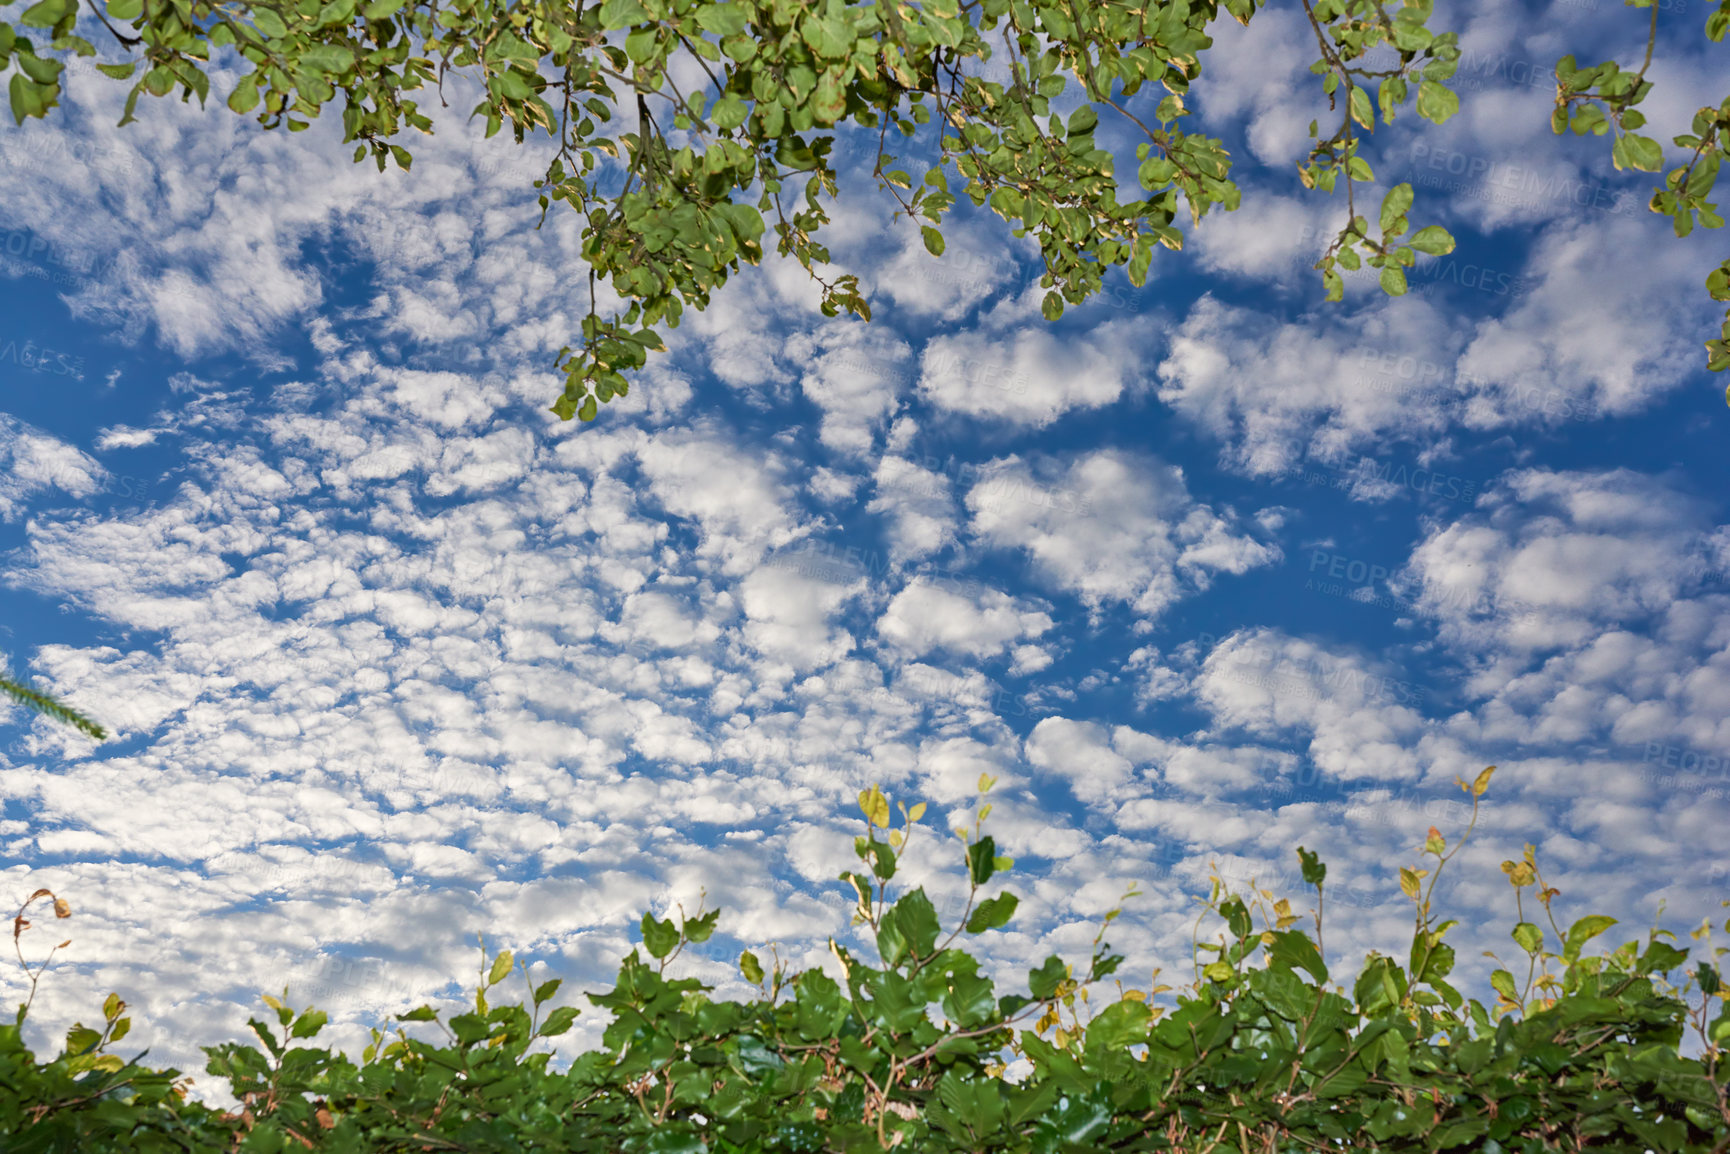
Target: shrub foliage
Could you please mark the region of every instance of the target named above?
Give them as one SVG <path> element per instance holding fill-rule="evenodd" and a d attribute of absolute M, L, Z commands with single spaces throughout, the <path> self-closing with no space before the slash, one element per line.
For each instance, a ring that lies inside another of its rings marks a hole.
<path fill-rule="evenodd" d="M 580 1013 L 555 1002 L 561 981 L 530 982 L 527 1004 L 504 1003 L 498 989 L 520 966 L 509 951 L 486 958 L 471 1009 L 443 1021 L 430 1005 L 398 1016 L 400 1023 L 435 1023 L 437 1041 L 375 1030 L 359 1061 L 314 1046 L 327 1015 L 266 995 L 270 1015 L 249 1022 L 261 1045 L 206 1046 L 209 1073 L 225 1080 L 243 1109 L 226 1112 L 188 1098 L 181 1074 L 109 1052 L 129 1033 L 125 1002 L 111 994 L 99 1029 L 74 1024 L 58 1057 L 39 1062 L 21 1041 L 28 1001 L 0 1032 L 0 1148 L 10 1151 L 623 1151 L 650 1154 L 851 1151 L 1243 1151 L 1637 1151 L 1722 1153 L 1730 1148 L 1730 1111 L 1719 1055 L 1729 1029 L 1708 921 L 1696 933 L 1713 958 L 1684 971 L 1688 953 L 1660 930 L 1599 955 L 1583 952 L 1615 919 L 1589 915 L 1562 929 L 1531 849 L 1501 866 L 1516 894 L 1518 962 L 1493 971 L 1490 1007 L 1450 986 L 1452 920 L 1434 924 L 1430 897 L 1442 868 L 1460 850 L 1432 827 L 1422 851 L 1431 868 L 1402 867 L 1399 884 L 1415 908 L 1408 959 L 1371 954 L 1350 989 L 1331 980 L 1321 937 L 1327 866 L 1299 847 L 1302 877 L 1317 893 L 1312 937 L 1285 901 L 1255 886 L 1239 897 L 1216 877 L 1201 915 L 1223 924 L 1214 942 L 1195 941 L 1196 980 L 1166 1006 L 1151 1000 L 1169 986 L 1124 990 L 1095 1013 L 1088 995 L 1124 961 L 1103 940 L 1120 909 L 1107 914 L 1084 973 L 1054 955 L 1028 974 L 1026 992 L 1000 993 L 959 941 L 1003 928 L 1016 912 L 1016 895 L 987 887 L 1011 866 L 979 824 L 961 831 L 970 900 L 948 935 L 923 888 L 888 902 L 888 890 L 925 806 L 901 807 L 902 827 L 893 829 L 890 801 L 876 786 L 859 795 L 867 832 L 855 841 L 862 871 L 841 875 L 880 955 L 875 966 L 830 939 L 842 980 L 741 954 L 739 970 L 761 993 L 751 1002 L 713 1001 L 701 981 L 667 976 L 685 946 L 710 939 L 720 911 L 641 922 L 643 943 L 622 961 L 614 987 L 586 998 L 614 1016 L 601 1045 L 553 1071 L 549 1049 Z M 40 889 L 14 919 L 17 945 L 38 899 L 65 919 L 68 903 Z M 1692 1026 L 1704 1056 L 1681 1057 L 1679 1044 Z M 1472 782 L 1473 824 L 1493 766 Z M 1525 919 L 1527 896 L 1542 906 L 1549 930 Z M 1014 1057 L 1032 1066 L 1016 1081 L 1005 1075 Z"/>

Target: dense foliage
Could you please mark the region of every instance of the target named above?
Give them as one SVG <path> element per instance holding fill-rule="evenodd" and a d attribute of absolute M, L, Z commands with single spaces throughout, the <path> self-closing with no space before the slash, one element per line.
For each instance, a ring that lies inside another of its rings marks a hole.
<path fill-rule="evenodd" d="M 1300 847 L 1301 874 L 1316 890 L 1315 937 L 1298 928 L 1289 904 L 1253 886 L 1247 901 L 1215 883 L 1202 914 L 1224 923 L 1215 943 L 1196 942 L 1196 981 L 1169 1006 L 1151 1001 L 1165 986 L 1128 991 L 1084 1018 L 1090 990 L 1121 965 L 1103 937 L 1119 910 L 1107 914 L 1084 975 L 1054 955 L 1029 974 L 1027 993 L 1000 994 L 956 938 L 990 933 L 1011 921 L 1017 897 L 982 890 L 1010 865 L 979 825 L 958 831 L 970 884 L 968 906 L 947 938 L 922 888 L 888 903 L 888 886 L 925 806 L 901 807 L 904 828 L 891 830 L 890 801 L 875 787 L 859 796 L 868 831 L 855 842 L 866 872 L 842 874 L 880 955 L 876 967 L 831 940 L 844 982 L 815 969 L 792 975 L 746 951 L 738 964 L 762 996 L 745 1003 L 712 1001 L 699 981 L 667 977 L 668 963 L 713 934 L 719 912 L 641 921 L 643 942 L 622 962 L 614 988 L 586 997 L 614 1015 L 601 1046 L 554 1073 L 546 1046 L 572 1027 L 576 1006 L 551 1007 L 561 982 L 531 985 L 528 1005 L 494 1002 L 516 963 L 508 951 L 484 962 L 472 1009 L 442 1022 L 430 1006 L 398 1016 L 403 1023 L 435 1022 L 444 1044 L 375 1030 L 359 1061 L 312 1046 L 327 1015 L 266 996 L 274 1018 L 249 1022 L 263 1046 L 208 1046 L 209 1067 L 245 1106 L 227 1113 L 189 1099 L 180 1075 L 108 1052 L 129 1031 L 124 1002 L 110 995 L 100 1029 L 74 1025 L 59 1056 L 39 1063 L 20 1039 L 28 1003 L 0 1034 L 0 1147 L 10 1151 L 641 1151 L 656 1154 L 761 1151 L 1221 1151 L 1652 1151 L 1674 1154 L 1730 1150 L 1730 1113 L 1720 1047 L 1730 1030 L 1715 959 L 1697 964 L 1679 990 L 1663 980 L 1688 958 L 1658 930 L 1599 956 L 1583 952 L 1615 919 L 1592 915 L 1547 932 L 1523 918 L 1527 888 L 1549 915 L 1557 891 L 1543 883 L 1532 852 L 1504 864 L 1522 918 L 1511 935 L 1525 956 L 1525 977 L 1497 968 L 1490 1008 L 1450 986 L 1452 920 L 1433 925 L 1429 898 L 1443 865 L 1457 853 L 1433 827 L 1423 848 L 1433 869 L 1401 868 L 1399 884 L 1414 904 L 1414 936 L 1407 961 L 1372 954 L 1349 991 L 1331 982 L 1321 936 L 1326 866 Z M 1678 1054 L 1689 1025 L 1702 1039 L 1704 1060 Z M 1013 1083 L 1004 1072 L 1013 1055 L 1028 1059 L 1032 1071 Z M 33 896 L 68 918 L 67 903 L 44 890 Z M 1478 806 L 1492 769 L 1465 788 Z"/>
<path fill-rule="evenodd" d="M 853 274 L 825 281 L 812 266 L 830 262 L 815 234 L 829 219 L 821 197 L 837 195 L 832 129 L 844 122 L 880 129 L 874 176 L 939 257 L 953 165 L 969 198 L 1038 240 L 1045 267 L 1043 313 L 1051 321 L 1097 292 L 1115 264 L 1141 287 L 1157 246 L 1182 247 L 1181 208 L 1196 222 L 1214 206 L 1235 210 L 1240 196 L 1222 140 L 1184 129 L 1185 100 L 1221 9 L 1247 25 L 1258 0 L 924 0 L 920 3 L 763 0 L 207 0 L 86 0 L 122 52 L 98 70 L 133 84 L 121 124 L 131 122 L 140 94 L 208 98 L 212 49 L 230 49 L 244 72 L 225 103 L 268 128 L 304 129 L 340 93 L 345 143 L 356 143 L 354 158 L 410 165 L 399 135 L 433 128 L 411 94 L 455 71 L 480 78 L 486 96 L 473 110 L 491 136 L 508 123 L 518 142 L 544 131 L 559 147 L 538 187 L 542 212 L 562 200 L 584 217 L 583 252 L 592 269 L 580 348 L 558 353 L 566 388 L 552 411 L 589 420 L 663 344 L 654 325 L 676 326 L 686 305 L 701 310 L 741 262 L 760 263 L 766 214 L 773 210 L 780 254 L 795 256 L 823 288 L 823 313 L 872 316 Z M 1454 241 L 1439 225 L 1410 230 L 1411 185 L 1389 187 L 1374 220 L 1359 212 L 1355 186 L 1376 180 L 1363 139 L 1409 105 L 1438 126 L 1457 112 L 1458 35 L 1429 28 L 1434 0 L 1302 0 L 1320 55 L 1313 65 L 1338 124 L 1309 126 L 1314 148 L 1299 170 L 1304 185 L 1331 193 L 1343 174 L 1348 210 L 1338 236 L 1317 263 L 1330 301 L 1343 297 L 1342 269 L 1377 268 L 1383 291 L 1399 296 L 1418 254 L 1451 252 Z M 1628 0 L 1651 11 L 1647 56 L 1637 70 L 1559 60 L 1553 131 L 1612 136 L 1615 168 L 1662 171 L 1663 146 L 1640 131 L 1662 0 Z M 0 21 L 0 76 L 9 71 L 13 117 L 43 117 L 59 102 L 64 54 L 95 55 L 81 0 L 27 0 L 16 26 Z M 1730 143 L 1730 99 L 1696 113 L 1689 133 L 1673 138 L 1683 155 L 1649 205 L 1672 220 L 1677 236 L 1723 225 L 1708 197 Z M 1113 156 L 1095 140 L 1101 115 L 1120 115 L 1138 137 L 1136 182 L 1147 195 L 1119 203 Z M 936 107 L 939 155 L 919 187 L 884 149 L 888 125 L 912 139 Z M 682 92 L 669 65 L 680 54 L 696 59 L 710 83 Z M 630 307 L 603 322 L 593 298 L 598 274 Z M 991 61 L 1000 43 L 1010 84 L 982 80 L 966 63 Z M 1730 315 L 1719 338 L 1707 342 L 1711 370 L 1730 368 Z M 1051 110 L 1074 77 L 1085 98 L 1066 121 Z M 1717 43 L 1730 25 L 1730 0 L 1720 0 L 1704 30 Z M 1730 301 L 1730 260 L 1707 279 L 1712 298 Z M 782 183 L 804 177 L 805 210 L 788 213 Z M 630 158 L 619 190 L 596 154 Z M 1164 96 L 1137 106 L 1131 98 L 1157 84 Z M 635 129 L 607 135 L 620 112 Z"/>

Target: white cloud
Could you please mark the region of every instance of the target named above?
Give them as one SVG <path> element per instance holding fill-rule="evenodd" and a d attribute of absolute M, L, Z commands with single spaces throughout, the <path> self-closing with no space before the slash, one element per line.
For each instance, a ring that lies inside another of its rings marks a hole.
<path fill-rule="evenodd" d="M 1047 426 L 1069 410 L 1104 407 L 1140 387 L 1143 379 L 1139 366 L 1145 358 L 1150 333 L 1135 321 L 1105 320 L 1086 334 L 1067 338 L 1053 335 L 1042 320 L 1004 333 L 977 330 L 934 337 L 923 350 L 919 387 L 923 396 L 938 408 L 977 417 L 999 418 L 1036 427 Z"/>
<path fill-rule="evenodd" d="M 824 446 L 845 455 L 858 456 L 870 453 L 877 430 L 893 411 L 907 377 L 912 348 L 878 330 L 862 333 L 858 326 L 835 320 L 815 334 L 797 334 L 786 343 L 786 356 L 807 366 L 800 380 L 804 394 L 825 411 L 819 437 Z"/>
<path fill-rule="evenodd" d="M 985 590 L 977 598 L 959 595 L 916 578 L 893 598 L 876 627 L 879 634 L 916 658 L 938 650 L 981 659 L 993 657 L 1023 638 L 1036 638 L 1054 627 L 1052 618 L 1044 612 L 1021 608 L 1016 599 L 996 590 Z"/>
<path fill-rule="evenodd" d="M 900 457 L 888 454 L 879 461 L 874 477 L 875 495 L 866 508 L 869 512 L 885 514 L 889 521 L 889 541 L 892 559 L 897 563 L 925 558 L 938 553 L 957 540 L 958 513 L 949 478 Z"/>
<path fill-rule="evenodd" d="M 1343 213 L 1318 198 L 1289 198 L 1254 190 L 1244 192 L 1239 209 L 1233 212 L 1212 211 L 1195 230 L 1195 250 L 1203 268 L 1259 281 L 1318 286 L 1320 274 L 1311 268 L 1345 222 Z"/>
<path fill-rule="evenodd" d="M 1449 405 L 1457 400 L 1444 391 L 1451 381 L 1449 349 L 1458 347 L 1461 338 L 1449 334 L 1446 318 L 1424 301 L 1408 298 L 1362 308 L 1349 321 L 1335 313 L 1320 313 L 1298 324 L 1203 296 L 1180 327 L 1159 367 L 1160 399 L 1225 443 L 1224 460 L 1251 477 L 1282 477 L 1300 470 L 1306 459 L 1337 460 L 1342 454 L 1371 444 L 1439 438 L 1447 428 Z M 1408 374 L 1400 366 L 1408 357 L 1413 367 Z"/>
<path fill-rule="evenodd" d="M 1181 470 L 1114 450 L 1099 450 L 1036 473 L 1014 457 L 997 461 L 965 499 L 973 515 L 969 528 L 980 541 L 999 548 L 1023 550 L 1045 580 L 1076 593 L 1092 608 L 1110 601 L 1127 603 L 1141 616 L 1155 617 L 1184 595 L 1208 588 L 1218 573 L 1237 573 L 1278 560 L 1280 550 L 1234 528 L 1234 519 L 1192 501 Z"/>
<path fill-rule="evenodd" d="M 747 619 L 744 630 L 745 639 L 766 656 L 792 670 L 803 671 L 835 662 L 851 651 L 855 643 L 851 634 L 830 624 L 832 617 L 857 589 L 806 576 L 786 568 L 766 567 L 748 574 L 740 584 L 740 602 Z"/>
<path fill-rule="evenodd" d="M 74 497 L 85 497 L 98 491 L 106 477 L 106 470 L 93 458 L 49 433 L 5 414 L 0 414 L 0 521 L 12 521 L 21 515 L 31 497 L 46 490 L 58 490 Z"/>
<path fill-rule="evenodd" d="M 1320 80 L 1307 72 L 1311 61 L 1320 54 L 1301 14 L 1291 11 L 1267 10 L 1259 12 L 1247 27 L 1222 18 L 1209 28 L 1214 44 L 1201 54 L 1202 77 L 1193 89 L 1200 109 L 1213 121 L 1246 120 L 1250 150 L 1265 164 L 1279 168 L 1300 159 L 1308 150 L 1307 122 L 1325 113 L 1326 99 L 1320 92 Z"/>
<path fill-rule="evenodd" d="M 1578 216 L 1552 225 L 1538 242 L 1528 266 L 1536 284 L 1531 294 L 1503 315 L 1480 321 L 1460 357 L 1458 371 L 1473 393 L 1463 418 L 1470 427 L 1485 429 L 1530 421 L 1592 415 L 1619 418 L 1639 412 L 1699 369 L 1699 344 L 1686 336 L 1709 328 L 1714 310 L 1698 289 L 1713 262 L 1699 250 L 1665 244 L 1667 230 L 1658 230 L 1653 219 Z M 1602 275 L 1607 266 L 1618 270 L 1614 276 Z"/>
<path fill-rule="evenodd" d="M 1025 743 L 1028 763 L 1067 782 L 1079 800 L 1089 803 L 1101 803 L 1111 798 L 1130 782 L 1133 772 L 1131 763 L 1111 748 L 1110 733 L 1101 725 L 1058 718 L 1046 718 L 1037 724 Z"/>
<path fill-rule="evenodd" d="M 1394 668 L 1353 655 L 1333 652 L 1315 643 L 1266 628 L 1233 633 L 1208 654 L 1193 682 L 1197 699 L 1211 712 L 1213 735 L 1242 731 L 1261 739 L 1309 735 L 1307 754 L 1324 774 L 1338 780 L 1399 780 L 1410 776 L 1410 750 L 1425 733 L 1424 718 L 1414 707 L 1421 704 L 1421 694 Z"/>
<path fill-rule="evenodd" d="M 712 435 L 682 433 L 649 441 L 637 454 L 653 494 L 670 513 L 695 520 L 703 530 L 697 554 L 718 558 L 725 572 L 736 575 L 755 563 L 766 550 L 792 541 L 795 522 L 793 493 L 779 475 L 774 462 L 746 452 Z"/>

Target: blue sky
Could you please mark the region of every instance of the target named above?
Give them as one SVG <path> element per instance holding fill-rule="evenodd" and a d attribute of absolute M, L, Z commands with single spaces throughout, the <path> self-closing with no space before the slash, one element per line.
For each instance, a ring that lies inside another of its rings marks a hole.
<path fill-rule="evenodd" d="M 153 1057 L 201 1074 L 200 1045 L 240 1036 L 262 990 L 327 1007 L 335 1040 L 357 1049 L 367 1024 L 473 981 L 477 932 L 590 990 L 609 978 L 643 910 L 722 905 L 721 935 L 679 965 L 738 997 L 737 951 L 774 940 L 797 967 L 830 964 L 826 938 L 854 941 L 841 884 L 865 786 L 932 806 L 903 873 L 953 919 L 965 897 L 951 826 L 971 825 L 981 773 L 997 777 L 987 829 L 1016 860 L 1017 922 L 978 949 L 1008 984 L 1054 950 L 1076 961 L 1128 885 L 1141 887 L 1111 935 L 1132 984 L 1191 979 L 1191 924 L 1212 863 L 1309 906 L 1292 873 L 1300 843 L 1330 862 L 1326 946 L 1338 978 L 1375 948 L 1404 958 L 1412 913 L 1394 878 L 1435 823 L 1452 842 L 1466 827 L 1455 778 L 1500 766 L 1473 839 L 1438 887 L 1467 992 L 1488 999 L 1486 948 L 1510 960 L 1514 897 L 1497 864 L 1534 842 L 1561 920 L 1609 912 L 1612 944 L 1661 923 L 1681 935 L 1720 909 L 1730 746 L 1730 545 L 1723 380 L 1704 371 L 1701 343 L 1717 326 L 1700 282 L 1722 255 L 1708 234 L 1681 243 L 1644 205 L 1653 180 L 1611 171 L 1608 142 L 1550 136 L 1548 71 L 1557 55 L 1634 57 L 1643 24 L 1619 8 L 1471 6 L 1460 12 L 1462 114 L 1440 130 L 1408 112 L 1366 146 L 1381 183 L 1416 185 L 1414 224 L 1445 223 L 1459 250 L 1419 265 L 1408 298 L 1387 300 L 1365 273 L 1330 307 L 1310 266 L 1345 207 L 1297 184 L 1309 119 L 1324 113 L 1298 14 L 1282 8 L 1219 29 L 1192 105 L 1236 157 L 1242 209 L 1211 217 L 1136 290 L 1115 270 L 1101 299 L 1043 321 L 1037 248 L 961 197 L 939 262 L 869 178 L 874 133 L 837 145 L 843 195 L 822 238 L 873 301 L 874 322 L 823 318 L 804 270 L 776 257 L 734 279 L 592 426 L 557 422 L 552 354 L 575 335 L 589 297 L 574 213 L 534 228 L 541 147 L 519 150 L 444 112 L 408 174 L 349 164 L 332 117 L 296 137 L 166 101 L 117 131 L 123 87 L 80 70 L 52 122 L 0 129 L 0 652 L 117 733 L 100 747 L 15 709 L 0 715 L 0 857 L 18 901 L 43 884 L 72 901 L 71 946 L 32 1011 L 44 1037 L 120 990 Z M 1649 115 L 1664 140 L 1714 93 L 1692 10 L 1667 18 Z M 592 1044 L 606 1017 L 588 1009 L 576 1037 Z M 900 153 L 917 180 L 931 148 Z"/>

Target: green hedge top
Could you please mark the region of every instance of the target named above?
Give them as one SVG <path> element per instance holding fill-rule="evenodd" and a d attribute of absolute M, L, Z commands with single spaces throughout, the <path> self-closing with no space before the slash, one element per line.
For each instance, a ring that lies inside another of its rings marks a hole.
<path fill-rule="evenodd" d="M 666 1154 L 909 1150 L 922 1152 L 1237 1151 L 1619 1151 L 1685 1154 L 1730 1152 L 1730 1114 L 1720 1048 L 1730 1029 L 1715 962 L 1699 962 L 1679 989 L 1662 980 L 1688 959 L 1663 930 L 1592 957 L 1582 950 L 1616 921 L 1592 915 L 1560 928 L 1532 852 L 1501 865 L 1516 893 L 1525 976 L 1497 968 L 1489 1009 L 1450 986 L 1452 920 L 1433 926 L 1430 895 L 1441 870 L 1469 836 L 1494 766 L 1461 787 L 1473 795 L 1473 823 L 1451 849 L 1433 826 L 1423 848 L 1433 869 L 1401 868 L 1399 884 L 1414 904 L 1414 936 L 1406 962 L 1372 953 L 1350 990 L 1331 982 L 1321 937 L 1327 866 L 1300 846 L 1302 878 L 1316 889 L 1313 938 L 1286 902 L 1252 886 L 1247 902 L 1215 881 L 1205 908 L 1225 922 L 1216 943 L 1195 942 L 1197 978 L 1169 1007 L 1149 1001 L 1168 986 L 1128 991 L 1093 1013 L 1087 991 L 1122 963 L 1103 938 L 1120 909 L 1107 914 L 1084 975 L 1055 955 L 1028 974 L 1026 993 L 1000 993 L 956 940 L 992 932 L 1012 920 L 1017 897 L 980 891 L 1013 864 L 980 829 L 959 830 L 970 888 L 966 910 L 948 934 L 922 888 L 888 902 L 888 889 L 925 806 L 900 807 L 904 826 L 891 830 L 890 800 L 875 786 L 859 795 L 867 831 L 854 842 L 865 872 L 843 874 L 880 955 L 875 967 L 830 939 L 842 981 L 814 968 L 793 975 L 745 951 L 738 965 L 761 994 L 749 1002 L 713 1001 L 700 981 L 667 977 L 669 962 L 712 935 L 720 912 L 641 921 L 643 944 L 622 961 L 613 989 L 585 996 L 614 1015 L 601 1044 L 555 1073 L 546 1041 L 567 1033 L 580 1010 L 553 1004 L 561 981 L 530 984 L 527 1005 L 489 999 L 518 966 L 509 950 L 484 961 L 472 1008 L 445 1021 L 428 1005 L 397 1017 L 438 1026 L 443 1044 L 375 1030 L 359 1061 L 312 1046 L 327 1015 L 265 995 L 271 1015 L 249 1021 L 261 1044 L 206 1046 L 209 1073 L 226 1080 L 243 1109 L 227 1113 L 188 1099 L 180 1073 L 107 1052 L 128 1033 L 124 1001 L 108 997 L 101 1030 L 74 1025 L 59 1056 L 39 1062 L 21 1041 L 28 1002 L 0 1033 L 0 1149 L 19 1154 L 52 1151 L 612 1151 Z M 39 899 L 67 918 L 67 902 L 39 889 L 14 919 L 17 944 Z M 1524 918 L 1527 888 L 1544 909 L 1550 933 Z M 1703 1042 L 1702 1059 L 1678 1054 L 1689 1026 Z M 1019 1083 L 1004 1077 L 1011 1055 L 1032 1065 Z"/>

